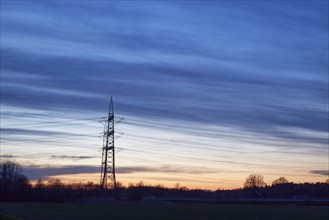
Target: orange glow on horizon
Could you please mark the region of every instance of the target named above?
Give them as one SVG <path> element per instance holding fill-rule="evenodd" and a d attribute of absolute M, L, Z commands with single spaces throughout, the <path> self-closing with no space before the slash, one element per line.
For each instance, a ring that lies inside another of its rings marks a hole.
<path fill-rule="evenodd" d="M 134 185 L 138 184 L 142 182 L 145 186 L 157 186 L 161 185 L 167 188 L 176 188 L 178 184 L 180 188 L 181 187 L 185 187 L 189 189 L 215 190 L 220 189 L 228 190 L 242 188 L 246 177 L 242 177 L 241 179 L 233 181 L 231 184 L 223 184 L 211 182 L 209 183 L 201 182 L 197 182 L 197 180 L 187 181 L 161 180 L 157 179 L 153 179 L 144 175 L 142 179 L 140 175 L 133 176 L 121 174 L 117 180 L 123 187 L 127 187 L 132 184 Z M 41 181 L 46 184 L 49 180 L 53 179 L 57 179 L 61 180 L 61 182 L 66 184 L 83 183 L 93 182 L 94 184 L 98 184 L 100 178 L 98 173 L 92 173 L 94 174 L 86 173 L 70 175 L 61 175 L 51 176 L 48 178 Z M 309 177 L 311 178 L 306 178 L 302 181 L 297 178 L 288 178 L 289 182 L 300 183 L 308 182 L 311 183 L 321 182 L 325 182 L 326 178 L 319 178 Z M 267 185 L 271 185 L 272 181 L 280 177 L 278 177 L 271 179 L 265 177 L 265 181 Z M 35 186 L 37 180 L 31 180 L 30 183 Z M 169 175 L 155 175 L 157 176 L 166 178 Z M 155 176 L 154 174 L 151 176 Z"/>

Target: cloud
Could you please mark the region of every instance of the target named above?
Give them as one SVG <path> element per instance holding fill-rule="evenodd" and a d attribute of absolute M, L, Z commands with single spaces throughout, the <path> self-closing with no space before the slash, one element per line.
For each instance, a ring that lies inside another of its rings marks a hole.
<path fill-rule="evenodd" d="M 61 175 L 67 175 L 85 173 L 95 173 L 100 172 L 100 167 L 90 166 L 51 166 L 31 165 L 25 165 L 23 168 L 23 172 L 30 180 L 39 179 L 46 179 L 52 176 Z"/>
<path fill-rule="evenodd" d="M 18 128 L 2 128 L 0 129 L 1 133 L 8 135 L 10 134 L 19 135 L 28 135 L 45 136 L 51 136 L 58 135 L 56 136 L 65 135 L 70 135 L 69 133 L 63 132 L 52 131 L 44 130 L 25 129 Z"/>
<path fill-rule="evenodd" d="M 54 121 L 50 122 L 48 121 L 44 122 L 46 129 L 37 129 L 15 128 L 0 128 L 0 132 L 5 135 L 1 138 L 3 143 L 12 142 L 33 142 L 40 143 L 59 144 L 72 143 L 80 138 L 84 138 L 85 140 L 90 139 L 97 139 L 97 134 L 75 133 L 68 132 L 64 131 L 59 131 L 62 129 L 54 130 L 50 130 L 55 126 L 61 125 L 62 127 L 71 125 L 66 120 L 62 121 Z M 82 124 L 78 120 L 74 121 L 75 124 Z M 40 123 L 36 123 L 37 126 L 40 126 Z"/>
<path fill-rule="evenodd" d="M 88 159 L 95 158 L 95 156 L 78 156 L 62 155 L 51 155 L 51 158 L 58 159 L 70 159 L 77 160 Z"/>
<path fill-rule="evenodd" d="M 52 166 L 30 165 L 25 165 L 23 170 L 26 175 L 31 179 L 39 179 L 48 178 L 52 176 L 61 175 L 84 174 L 100 173 L 100 167 L 94 166 L 75 166 L 71 165 L 65 166 Z M 156 167 L 134 166 L 120 166 L 115 169 L 118 174 L 144 173 L 184 173 L 197 174 L 214 173 L 217 171 L 206 168 L 188 168 L 180 167 L 164 166 Z"/>
<path fill-rule="evenodd" d="M 118 167 L 117 169 L 118 173 L 129 173 L 142 172 L 161 173 L 181 173 L 200 174 L 212 173 L 216 173 L 219 171 L 209 169 L 209 168 L 195 168 L 190 167 L 188 168 L 176 166 L 170 166 L 150 167 L 138 167 L 132 166 L 134 167 Z"/>
<path fill-rule="evenodd" d="M 74 117 L 78 115 L 103 115 L 107 108 L 109 96 L 113 94 L 116 112 L 126 117 L 125 123 L 137 130 L 126 135 L 130 139 L 143 139 L 145 145 L 153 145 L 156 141 L 168 142 L 178 149 L 188 145 L 202 151 L 208 148 L 219 149 L 220 143 L 239 143 L 233 147 L 224 147 L 228 151 L 238 153 L 250 151 L 241 145 L 273 147 L 275 152 L 290 152 L 311 157 L 315 154 L 326 155 L 328 142 L 328 38 L 327 33 L 328 21 L 327 2 L 284 3 L 284 7 L 276 1 L 266 4 L 258 2 L 243 4 L 233 2 L 192 2 L 187 6 L 180 2 L 111 2 L 105 3 L 73 2 L 18 2 L 7 3 L 1 15 L 1 43 L 1 103 L 4 108 L 16 108 L 22 112 L 13 114 L 10 110 L 1 111 L 1 119 L 6 122 L 29 118 L 25 125 L 12 127 L 5 123 L 1 125 L 4 143 L 23 141 L 38 144 L 50 145 L 65 144 L 70 147 L 73 136 L 79 141 L 88 137 L 78 132 L 87 126 L 71 127 L 56 120 L 60 117 Z M 164 134 L 156 136 L 137 131 L 149 128 Z M 135 167 L 121 172 L 146 171 L 143 167 Z M 169 131 L 185 138 L 164 137 Z M 32 120 L 38 128 L 42 122 L 46 129 L 35 129 L 30 126 Z M 159 172 L 176 171 L 170 168 L 163 167 Z M 62 154 L 61 159 L 79 159 Z M 53 129 L 54 125 L 63 127 L 63 131 Z M 25 113 L 26 109 L 40 113 Z M 74 142 L 79 148 L 83 145 Z"/>
<path fill-rule="evenodd" d="M 302 108 L 302 104 L 298 101 L 293 105 L 284 105 L 291 100 L 304 100 L 308 95 L 313 98 L 307 101 L 311 104 L 315 102 L 317 106 L 325 96 L 327 89 L 326 82 L 316 82 L 318 86 L 314 88 L 313 83 L 301 79 L 297 84 L 292 80 L 282 83 L 280 79 L 266 78 L 250 75 L 246 76 L 238 72 L 233 73 L 224 71 L 219 74 L 207 74 L 206 77 L 197 72 L 159 66 L 155 66 L 151 64 L 131 64 L 115 62 L 104 62 L 81 60 L 75 66 L 89 66 L 86 70 L 75 69 L 70 67 L 62 72 L 77 78 L 80 83 L 74 85 L 70 81 L 63 81 L 61 77 L 55 78 L 50 71 L 49 78 L 53 83 L 49 86 L 42 79 L 40 82 L 34 81 L 34 86 L 24 86 L 25 81 L 21 84 L 16 80 L 11 83 L 7 82 L 3 88 L 4 104 L 16 105 L 23 102 L 30 106 L 30 100 L 23 98 L 19 98 L 21 93 L 34 98 L 39 104 L 38 108 L 53 108 L 59 106 L 66 109 L 81 108 L 97 111 L 100 107 L 101 99 L 106 99 L 103 94 L 108 93 L 117 95 L 116 104 L 122 113 L 141 117 L 168 118 L 190 121 L 238 126 L 254 129 L 260 132 L 267 130 L 263 128 L 274 126 L 286 126 L 306 128 L 314 130 L 327 131 L 328 125 L 322 121 L 326 114 L 326 110 L 320 108 L 316 109 Z M 47 61 L 39 62 L 48 67 L 35 68 L 47 74 L 48 69 L 53 70 L 60 66 L 72 66 L 72 59 L 66 60 L 60 57 L 51 69 Z M 85 77 L 92 66 L 96 69 L 100 68 L 104 69 L 98 72 L 98 77 L 91 80 Z M 122 73 L 121 77 L 113 74 L 110 79 L 101 73 L 106 69 L 110 72 L 117 69 Z M 140 67 L 143 71 L 134 75 L 127 72 L 132 68 Z M 27 60 L 18 58 L 15 62 L 14 68 L 24 68 L 24 64 L 16 65 L 19 60 Z M 101 81 L 112 84 L 111 90 L 107 90 Z M 134 100 L 129 97 L 133 94 L 144 98 L 139 100 Z M 161 87 L 156 85 L 159 80 L 163 82 Z M 40 93 L 35 91 L 34 87 L 44 91 Z M 174 84 L 170 83 L 172 77 L 176 80 Z M 267 92 L 265 88 L 271 88 L 272 92 Z M 93 93 L 85 92 L 87 87 Z M 155 76 L 148 72 L 158 72 Z M 69 87 L 72 92 L 64 90 Z M 16 93 L 14 98 L 10 93 Z M 194 94 L 190 97 L 184 95 Z M 156 97 L 162 97 L 161 101 Z M 306 97 L 302 99 L 301 94 Z M 75 75 L 78 71 L 80 75 Z"/>
<path fill-rule="evenodd" d="M 328 178 L 329 174 L 329 170 L 312 170 L 308 172 L 312 173 L 310 174 L 315 174 L 325 176 L 327 176 Z"/>
<path fill-rule="evenodd" d="M 2 154 L 4 155 L 0 155 L 1 158 L 15 158 L 15 156 L 11 154 Z"/>

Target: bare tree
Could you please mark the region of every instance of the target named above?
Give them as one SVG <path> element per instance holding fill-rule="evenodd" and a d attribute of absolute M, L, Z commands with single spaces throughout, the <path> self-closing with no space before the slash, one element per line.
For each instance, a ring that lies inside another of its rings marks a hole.
<path fill-rule="evenodd" d="M 7 185 L 18 184 L 26 184 L 27 182 L 27 178 L 22 173 L 22 166 L 17 163 L 16 163 L 8 161 L 0 164 L 0 180 L 1 184 Z"/>
<path fill-rule="evenodd" d="M 289 182 L 285 177 L 281 177 L 277 179 L 272 182 L 272 186 L 276 185 L 285 184 L 289 183 Z"/>
<path fill-rule="evenodd" d="M 264 181 L 264 177 L 262 175 L 258 174 L 250 174 L 246 179 L 245 183 L 244 184 L 244 188 L 257 188 L 264 187 L 266 185 Z"/>
<path fill-rule="evenodd" d="M 26 194 L 25 194 L 28 190 L 29 186 L 27 177 L 22 174 L 22 167 L 18 164 L 13 162 L 7 161 L 8 162 L 4 162 L 0 163 L 0 201 L 16 201 L 21 200 L 26 198 Z"/>
<path fill-rule="evenodd" d="M 47 187 L 52 188 L 63 188 L 65 186 L 60 179 L 50 179 L 49 181 L 48 179 L 47 186 Z"/>
<path fill-rule="evenodd" d="M 174 186 L 174 189 L 178 189 L 176 190 L 180 189 L 181 185 L 180 187 L 180 183 L 176 183 Z"/>
<path fill-rule="evenodd" d="M 34 187 L 37 188 L 45 188 L 45 186 L 44 182 L 40 179 L 38 179 Z"/>

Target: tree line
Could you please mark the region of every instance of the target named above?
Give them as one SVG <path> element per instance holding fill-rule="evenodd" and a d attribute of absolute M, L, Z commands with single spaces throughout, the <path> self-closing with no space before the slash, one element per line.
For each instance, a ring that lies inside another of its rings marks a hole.
<path fill-rule="evenodd" d="M 46 181 L 38 180 L 33 186 L 29 181 L 27 177 L 22 174 L 22 166 L 13 162 L 4 162 L 0 164 L 0 201 L 41 202 L 67 202 L 71 201 L 92 202 L 119 200 L 130 201 L 172 199 L 182 199 L 215 200 L 246 199 L 254 198 L 271 199 L 329 199 L 329 178 L 325 182 L 297 184 L 289 181 L 283 176 L 273 181 L 271 185 L 267 185 L 264 181 L 264 177 L 259 174 L 251 174 L 246 178 L 243 188 L 228 190 L 219 189 L 215 191 L 196 189 L 192 189 L 176 184 L 174 188 L 168 188 L 162 185 L 150 186 L 141 182 L 134 184 L 130 184 L 126 188 L 118 181 L 116 190 L 110 187 L 106 190 L 102 189 L 99 185 L 92 182 L 65 184 L 60 179 L 53 179 Z"/>

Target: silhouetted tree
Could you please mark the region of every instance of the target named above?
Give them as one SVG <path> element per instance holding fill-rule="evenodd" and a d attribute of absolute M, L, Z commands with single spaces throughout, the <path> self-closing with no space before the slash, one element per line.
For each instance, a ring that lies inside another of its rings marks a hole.
<path fill-rule="evenodd" d="M 95 190 L 100 187 L 99 186 L 99 185 L 89 181 L 89 183 L 88 181 L 85 185 L 84 183 L 84 189 L 89 190 Z"/>
<path fill-rule="evenodd" d="M 162 185 L 150 186 L 141 181 L 135 184 L 130 183 L 128 187 L 124 187 L 121 183 L 117 182 L 117 188 L 100 189 L 98 184 L 92 182 L 84 183 L 80 182 L 67 184 L 58 179 L 52 179 L 46 182 L 39 179 L 33 188 L 29 183 L 27 179 L 22 173 L 22 168 L 19 164 L 11 162 L 5 162 L 0 164 L 0 183 L 1 187 L 0 194 L 0 201 L 25 202 L 29 201 L 34 202 L 64 202 L 87 201 L 97 201 L 97 199 L 103 200 L 108 198 L 126 201 L 135 201 L 155 199 L 171 199 L 179 201 L 186 199 L 190 201 L 197 199 L 206 201 L 207 199 L 212 200 L 215 198 L 222 199 L 263 198 L 272 198 L 287 199 L 291 198 L 312 199 L 329 199 L 329 178 L 325 182 L 294 184 L 296 183 L 288 183 L 287 179 L 283 177 L 278 178 L 277 180 L 273 181 L 272 186 L 265 187 L 264 177 L 262 175 L 252 174 L 247 177 L 243 189 L 224 190 L 219 189 L 215 191 L 196 189 L 190 189 L 177 184 L 172 188 L 167 188 Z"/>
<path fill-rule="evenodd" d="M 124 188 L 124 186 L 122 182 L 117 181 L 116 183 L 116 187 L 119 188 Z"/>
<path fill-rule="evenodd" d="M 136 182 L 135 187 L 144 187 L 145 185 L 143 181 L 141 181 L 137 183 Z"/>
<path fill-rule="evenodd" d="M 176 183 L 174 186 L 174 190 L 175 189 L 179 190 L 181 186 L 180 187 L 180 183 Z"/>
<path fill-rule="evenodd" d="M 45 186 L 44 182 L 40 179 L 38 179 L 34 187 L 37 188 L 45 188 Z"/>
<path fill-rule="evenodd" d="M 51 188 L 60 188 L 64 187 L 64 185 L 61 181 L 60 179 L 50 179 L 47 184 L 48 187 Z"/>
<path fill-rule="evenodd" d="M 28 180 L 27 181 L 27 177 L 22 174 L 22 166 L 17 163 L 16 163 L 8 161 L 7 162 L 1 163 L 0 166 L 0 180 L 1 184 L 10 185 L 23 184 L 27 184 Z"/>
<path fill-rule="evenodd" d="M 244 184 L 244 188 L 257 188 L 264 187 L 266 185 L 264 181 L 264 177 L 262 175 L 258 174 L 250 174 L 246 179 L 245 183 Z"/>
<path fill-rule="evenodd" d="M 22 166 L 17 163 L 16 163 L 8 161 L 6 162 L 2 162 L 0 165 L 0 192 L 1 198 L 0 200 L 5 201 L 22 201 L 26 198 L 24 198 L 24 194 L 28 191 L 29 186 L 27 177 L 22 174 Z"/>
<path fill-rule="evenodd" d="M 289 183 L 287 179 L 285 177 L 281 177 L 277 179 L 272 182 L 272 186 L 283 184 L 288 184 Z"/>

